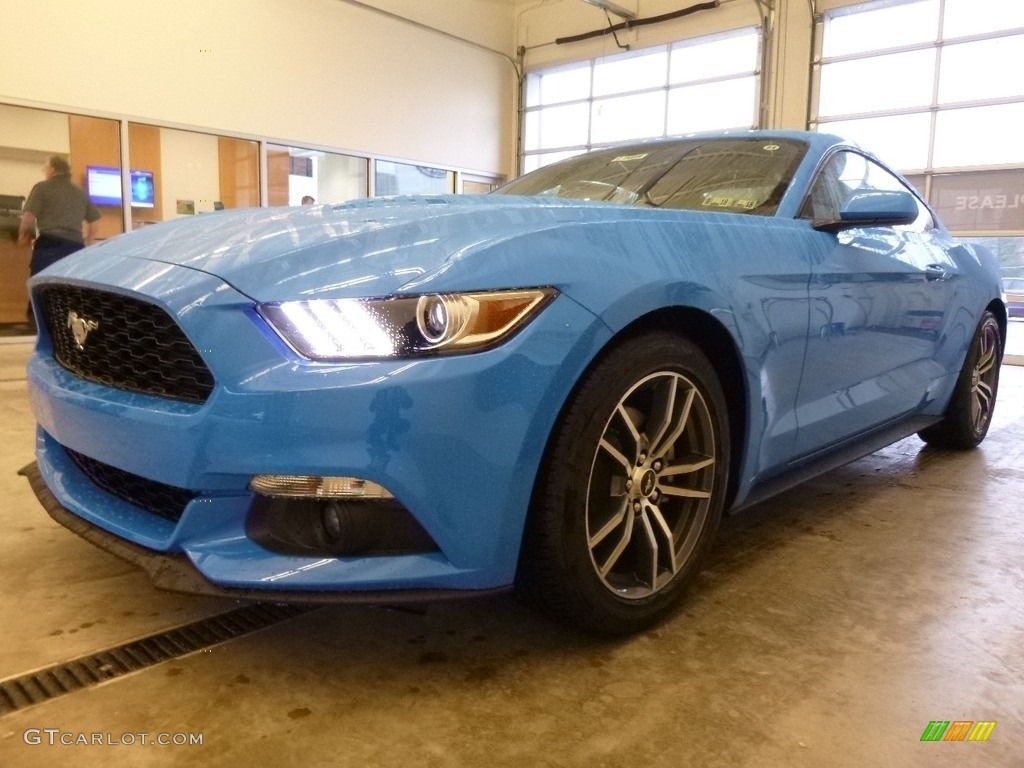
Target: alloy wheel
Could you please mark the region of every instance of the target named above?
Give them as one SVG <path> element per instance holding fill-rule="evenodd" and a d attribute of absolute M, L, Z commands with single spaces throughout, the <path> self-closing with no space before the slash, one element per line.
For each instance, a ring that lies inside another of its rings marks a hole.
<path fill-rule="evenodd" d="M 587 493 L 586 527 L 591 563 L 604 586 L 623 599 L 640 600 L 664 589 L 683 568 L 694 553 L 710 513 L 716 472 L 714 422 L 704 397 L 688 377 L 673 371 L 660 371 L 641 379 L 625 393 L 608 419 L 592 460 Z"/>
<path fill-rule="evenodd" d="M 979 340 L 979 354 L 972 373 L 971 388 L 971 418 L 974 429 L 979 433 L 984 430 L 992 414 L 995 399 L 994 394 L 998 378 L 999 330 L 995 322 L 983 324 Z"/>

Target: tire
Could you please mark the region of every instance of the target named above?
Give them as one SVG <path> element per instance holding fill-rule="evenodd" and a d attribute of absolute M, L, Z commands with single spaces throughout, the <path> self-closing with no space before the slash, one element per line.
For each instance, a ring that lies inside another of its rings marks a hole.
<path fill-rule="evenodd" d="M 670 333 L 651 333 L 625 340 L 603 357 L 580 382 L 550 439 L 538 481 L 522 547 L 516 583 L 518 593 L 546 613 L 584 629 L 608 636 L 637 632 L 662 618 L 679 598 L 713 540 L 724 506 L 730 451 L 726 403 L 713 366 L 695 345 Z"/>
<path fill-rule="evenodd" d="M 991 312 L 986 311 L 983 316 L 971 343 L 947 410 L 941 421 L 919 432 L 919 437 L 925 442 L 936 447 L 961 450 L 975 448 L 984 440 L 989 428 L 996 401 L 999 373 L 1003 350 L 1002 332 L 999 323 Z"/>

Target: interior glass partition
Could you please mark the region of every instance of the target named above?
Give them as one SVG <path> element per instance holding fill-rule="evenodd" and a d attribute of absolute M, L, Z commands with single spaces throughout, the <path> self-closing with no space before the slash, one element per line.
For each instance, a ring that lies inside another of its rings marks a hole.
<path fill-rule="evenodd" d="M 455 173 L 445 169 L 378 160 L 375 163 L 375 196 L 430 194 L 445 194 L 454 192 Z"/>
<path fill-rule="evenodd" d="M 267 143 L 268 204 L 272 206 L 300 205 L 304 200 L 317 204 L 333 204 L 367 196 L 367 159 L 338 153 Z"/>
<path fill-rule="evenodd" d="M 0 103 L 0 264 L 0 335 L 25 335 L 33 331 L 27 314 L 30 247 L 17 242 L 24 202 L 35 183 L 43 180 L 43 166 L 53 154 L 70 160 L 74 180 L 89 196 L 102 215 L 95 230 L 98 241 L 178 217 L 205 214 L 223 209 L 302 204 L 305 197 L 326 205 L 368 196 L 373 180 L 378 194 L 485 194 L 501 180 L 488 175 L 470 175 L 447 168 L 354 156 L 322 149 L 274 143 L 256 137 L 242 138 L 208 131 L 173 128 L 115 118 L 82 115 L 60 110 Z M 267 200 L 261 200 L 261 164 L 265 156 Z"/>
<path fill-rule="evenodd" d="M 132 193 L 131 220 L 133 229 L 182 216 L 193 215 L 225 209 L 259 206 L 259 143 L 255 141 L 131 122 L 129 130 L 130 184 Z"/>
<path fill-rule="evenodd" d="M 23 205 L 33 186 L 44 179 L 43 167 L 53 154 L 68 159 L 72 168 L 72 181 L 84 190 L 95 201 L 101 199 L 107 204 L 99 207 L 102 217 L 96 227 L 96 238 L 105 239 L 123 233 L 123 220 L 120 178 L 120 123 L 116 120 L 78 115 L 55 111 L 0 104 L 0 265 L 0 335 L 19 335 L 30 331 L 27 314 L 28 296 L 26 282 L 29 276 L 30 246 L 17 242 Z"/>

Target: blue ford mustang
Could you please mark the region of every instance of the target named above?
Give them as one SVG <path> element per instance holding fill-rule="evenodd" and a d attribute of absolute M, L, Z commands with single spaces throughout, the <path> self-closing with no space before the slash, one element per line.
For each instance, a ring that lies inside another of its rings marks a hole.
<path fill-rule="evenodd" d="M 24 470 L 49 514 L 82 536 L 145 567 L 159 587 L 272 601 L 411 602 L 515 588 L 541 608 L 585 628 L 614 633 L 635 631 L 665 615 L 693 575 L 724 510 L 739 510 L 806 478 L 915 432 L 939 447 L 971 448 L 983 439 L 990 423 L 1007 318 L 996 266 L 987 251 L 954 242 L 914 190 L 870 155 L 833 136 L 793 131 L 703 134 L 596 151 L 525 175 L 488 196 L 383 198 L 322 207 L 233 211 L 180 219 L 114 239 L 69 257 L 31 281 L 40 332 L 28 379 L 38 427 L 37 462 Z"/>

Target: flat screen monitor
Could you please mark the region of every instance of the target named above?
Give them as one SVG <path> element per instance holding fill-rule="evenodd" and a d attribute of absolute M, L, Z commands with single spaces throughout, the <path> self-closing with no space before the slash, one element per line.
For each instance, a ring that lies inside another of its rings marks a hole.
<path fill-rule="evenodd" d="M 115 167 L 87 166 L 86 184 L 88 197 L 93 204 L 105 206 L 120 206 L 122 202 L 120 169 Z M 132 169 L 130 173 L 131 207 L 153 208 L 155 203 L 154 172 Z"/>
<path fill-rule="evenodd" d="M 122 205 L 120 169 L 116 168 L 97 166 L 87 166 L 86 187 L 89 199 L 94 205 L 117 206 Z"/>
<path fill-rule="evenodd" d="M 149 171 L 131 170 L 130 176 L 132 207 L 150 208 L 154 208 L 154 184 L 153 173 Z"/>

